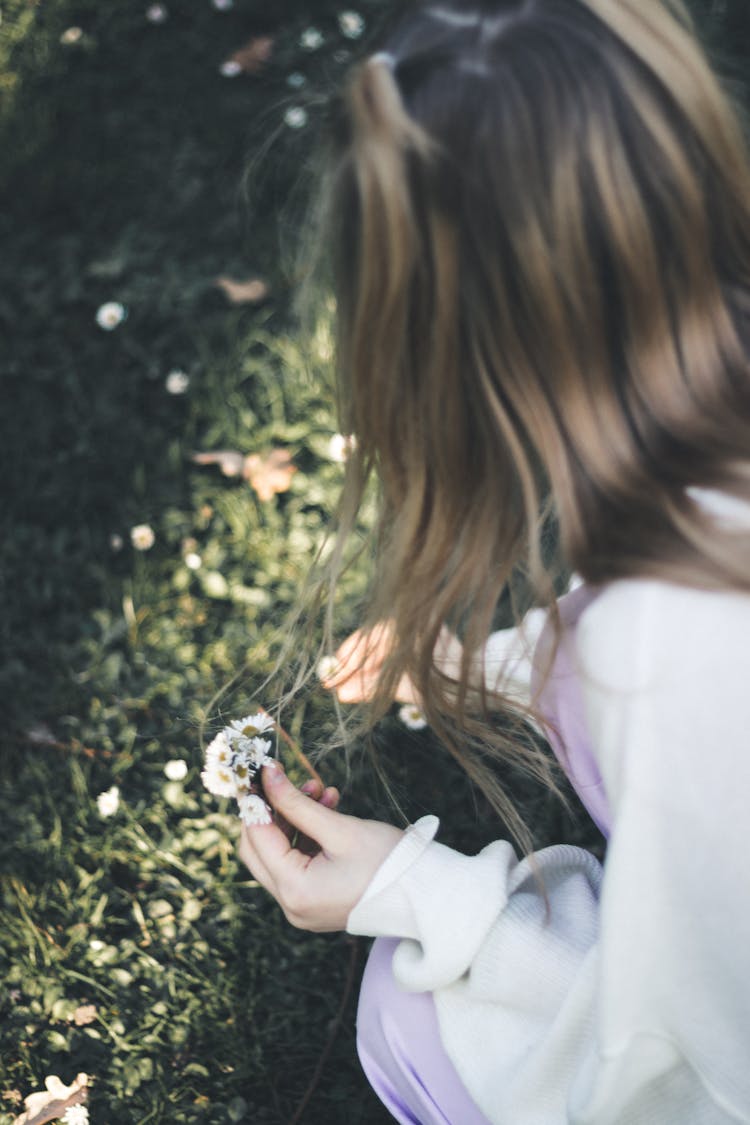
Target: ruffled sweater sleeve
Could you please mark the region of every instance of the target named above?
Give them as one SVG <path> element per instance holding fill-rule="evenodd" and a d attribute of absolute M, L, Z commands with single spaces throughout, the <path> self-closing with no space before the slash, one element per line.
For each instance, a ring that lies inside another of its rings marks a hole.
<path fill-rule="evenodd" d="M 413 826 L 377 873 L 347 922 L 350 933 L 403 937 L 394 957 L 394 976 L 405 990 L 432 990 L 445 1049 L 480 1109 L 494 1125 L 707 1125 L 750 1121 L 750 882 L 747 865 L 750 835 L 746 806 L 750 788 L 750 708 L 745 651 L 750 630 L 750 597 L 693 591 L 643 581 L 615 583 L 581 617 L 577 641 L 587 720 L 614 817 L 605 874 L 591 854 L 569 846 L 553 846 L 519 861 L 509 843 L 498 840 L 471 858 L 436 843 L 437 820 L 428 816 Z"/>

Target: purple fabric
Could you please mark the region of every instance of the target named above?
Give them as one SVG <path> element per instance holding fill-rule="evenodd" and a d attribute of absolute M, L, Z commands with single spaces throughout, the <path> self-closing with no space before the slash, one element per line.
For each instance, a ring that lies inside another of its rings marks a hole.
<path fill-rule="evenodd" d="M 548 624 L 543 631 L 534 654 L 532 682 L 532 696 L 538 695 L 538 706 L 546 724 L 545 734 L 555 754 L 585 807 L 604 836 L 609 838 L 611 815 L 602 779 L 592 749 L 586 725 L 583 698 L 575 650 L 575 638 L 578 619 L 599 593 L 598 589 L 581 586 L 557 601 L 563 631 L 549 674 L 545 680 L 554 637 L 553 627 Z"/>
<path fill-rule="evenodd" d="M 432 993 L 405 992 L 396 984 L 390 965 L 398 940 L 380 938 L 374 942 L 362 981 L 357 1018 L 357 1043 L 360 1060 L 371 1086 L 393 1117 L 405 1125 L 489 1125 L 462 1083 L 442 1045 Z M 590 815 L 605 836 L 609 834 L 610 816 L 605 793 L 586 730 L 583 700 L 575 661 L 575 631 L 579 616 L 599 592 L 582 586 L 558 601 L 563 633 L 548 678 L 544 680 L 554 635 L 550 626 L 545 629 L 535 650 L 532 692 L 540 691 L 538 705 L 548 727 L 546 733 L 554 751 Z"/>
<path fill-rule="evenodd" d="M 366 1075 L 377 1095 L 394 1118 L 405 1125 L 489 1125 L 460 1080 L 441 1043 L 432 993 L 405 992 L 396 983 L 391 969 L 392 956 L 400 941 L 380 937 L 374 942 L 363 976 L 357 1016 L 357 1045 L 360 1060 Z"/>

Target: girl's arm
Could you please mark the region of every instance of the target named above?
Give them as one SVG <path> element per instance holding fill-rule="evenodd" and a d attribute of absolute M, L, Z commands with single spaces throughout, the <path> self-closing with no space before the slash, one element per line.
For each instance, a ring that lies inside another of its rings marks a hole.
<path fill-rule="evenodd" d="M 475 1100 L 491 1122 L 530 1125 L 714 1125 L 750 1120 L 750 1071 L 746 1060 L 750 1015 L 750 822 L 745 810 L 750 789 L 750 708 L 745 651 L 750 629 L 750 598 L 682 590 L 653 583 L 621 582 L 606 590 L 581 618 L 578 637 L 588 722 L 611 803 L 613 822 L 605 879 L 592 855 L 568 846 L 550 848 L 519 861 L 507 841 L 497 841 L 472 858 L 434 843 L 435 820 L 429 817 L 405 833 L 321 808 L 284 782 L 266 791 L 289 820 L 322 844 L 319 856 L 302 858 L 274 826 L 246 829 L 243 858 L 296 924 L 314 929 L 347 925 L 350 932 L 401 937 L 393 969 L 403 988 L 433 992 L 445 1048 Z"/>
<path fill-rule="evenodd" d="M 533 650 L 548 616 L 545 609 L 531 609 L 520 626 L 497 631 L 491 634 L 471 668 L 470 685 L 478 688 L 483 684 L 488 691 L 499 689 L 525 701 L 530 699 Z M 374 692 L 381 668 L 390 648 L 392 633 L 392 623 L 385 620 L 369 631 L 357 630 L 343 641 L 336 652 L 332 667 L 322 676 L 323 686 L 335 692 L 341 703 L 359 703 L 370 699 Z M 449 677 L 459 680 L 463 650 L 460 640 L 449 630 L 443 627 L 434 654 L 435 665 Z M 398 685 L 395 698 L 397 702 L 419 703 L 418 693 L 408 676 L 404 676 Z"/>

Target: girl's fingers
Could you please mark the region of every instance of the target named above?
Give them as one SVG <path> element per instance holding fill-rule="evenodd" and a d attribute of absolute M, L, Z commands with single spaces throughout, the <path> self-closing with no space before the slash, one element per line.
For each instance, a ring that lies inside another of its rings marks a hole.
<path fill-rule="evenodd" d="M 273 883 L 269 872 L 254 847 L 254 837 L 248 826 L 242 823 L 239 847 L 239 857 L 248 869 L 255 880 L 267 890 L 273 892 Z"/>
<path fill-rule="evenodd" d="M 337 809 L 340 799 L 340 794 L 337 788 L 333 787 L 327 787 L 323 792 L 320 798 L 320 803 L 330 809 Z"/>
<path fill-rule="evenodd" d="M 292 826 L 317 844 L 325 848 L 335 846 L 340 832 L 340 825 L 345 818 L 321 802 L 310 799 L 290 782 L 279 765 L 275 763 L 263 767 L 263 788 L 267 802 Z M 290 847 L 289 841 L 282 831 L 275 826 L 260 826 L 252 832 L 254 847 L 271 873 L 283 862 Z M 337 796 L 333 790 L 328 793 L 328 800 L 335 803 Z"/>
<path fill-rule="evenodd" d="M 298 831 L 280 812 L 276 811 L 275 820 L 277 825 L 284 833 L 292 846 L 309 856 L 315 855 L 321 849 L 317 843 Z M 334 787 L 323 788 L 322 783 L 317 779 L 312 778 L 305 782 L 299 789 L 308 797 L 319 802 L 324 806 L 334 810 L 338 805 L 340 797 L 339 791 Z"/>
<path fill-rule="evenodd" d="M 315 800 L 320 800 L 323 790 L 322 784 L 317 778 L 311 778 L 299 787 L 303 793 Z"/>

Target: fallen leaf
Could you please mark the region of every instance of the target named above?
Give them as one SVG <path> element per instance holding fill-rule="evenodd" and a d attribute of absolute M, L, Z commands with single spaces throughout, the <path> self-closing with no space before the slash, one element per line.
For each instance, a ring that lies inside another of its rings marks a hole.
<path fill-rule="evenodd" d="M 232 304 L 255 303 L 262 301 L 268 294 L 268 287 L 266 283 L 258 278 L 249 279 L 245 281 L 236 281 L 225 276 L 221 276 L 215 279 L 215 284 L 222 289 L 229 300 Z"/>
<path fill-rule="evenodd" d="M 195 453 L 191 456 L 193 462 L 200 465 L 218 465 L 222 473 L 229 477 L 238 476 L 244 472 L 245 457 L 241 452 L 235 451 L 223 450 L 214 452 Z"/>
<path fill-rule="evenodd" d="M 86 1004 L 78 1007 L 73 1014 L 73 1019 L 76 1026 L 85 1026 L 95 1021 L 97 1017 L 97 1007 L 93 1004 Z"/>
<path fill-rule="evenodd" d="M 274 494 L 285 492 L 290 488 L 292 478 L 297 470 L 287 449 L 275 448 L 265 455 L 257 454 L 248 455 L 244 462 L 243 474 L 262 502 L 271 500 Z"/>
<path fill-rule="evenodd" d="M 31 1094 L 24 1099 L 25 1112 L 14 1119 L 13 1125 L 44 1125 L 63 1116 L 67 1109 L 75 1105 L 82 1104 L 86 1099 L 89 1079 L 85 1073 L 79 1073 L 72 1084 L 67 1088 L 55 1074 L 44 1079 L 45 1090 Z"/>
<path fill-rule="evenodd" d="M 259 72 L 271 57 L 274 41 L 270 36 L 258 36 L 250 39 L 230 56 L 230 60 L 237 63 L 245 73 L 254 74 Z"/>

